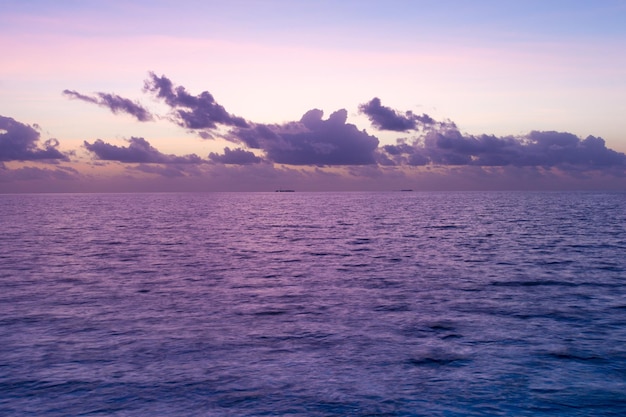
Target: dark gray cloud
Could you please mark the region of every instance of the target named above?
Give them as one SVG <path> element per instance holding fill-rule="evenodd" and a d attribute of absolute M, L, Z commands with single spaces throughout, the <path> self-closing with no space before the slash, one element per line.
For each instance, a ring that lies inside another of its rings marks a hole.
<path fill-rule="evenodd" d="M 207 90 L 196 96 L 189 94 L 184 87 L 180 86 L 174 87 L 173 83 L 167 77 L 163 76 L 159 77 L 155 73 L 151 72 L 148 79 L 144 82 L 144 90 L 155 94 L 157 98 L 162 99 L 166 104 L 172 108 L 173 116 L 175 122 L 182 127 L 193 129 L 211 129 L 216 128 L 218 124 L 223 125 L 244 128 L 248 127 L 248 124 L 243 118 L 232 115 L 227 112 L 223 106 L 219 105 Z"/>
<path fill-rule="evenodd" d="M 240 148 L 237 148 L 232 150 L 228 147 L 224 147 L 224 154 L 210 153 L 208 157 L 212 161 L 218 163 L 224 164 L 245 165 L 253 164 L 262 162 L 262 159 L 254 154 L 253 152 L 244 150 Z"/>
<path fill-rule="evenodd" d="M 359 105 L 359 111 L 367 116 L 373 126 L 380 130 L 403 131 L 417 130 L 421 127 L 426 126 L 433 125 L 436 121 L 426 114 L 417 115 L 410 111 L 402 113 L 396 110 L 381 105 L 381 100 L 376 97 L 366 103 Z"/>
<path fill-rule="evenodd" d="M 9 117 L 0 116 L 0 161 L 23 161 L 46 160 L 68 160 L 68 157 L 57 149 L 59 142 L 55 139 L 48 139 L 43 144 L 43 148 L 39 147 L 40 134 L 35 127 L 21 123 Z"/>
<path fill-rule="evenodd" d="M 398 165 L 463 165 L 486 166 L 530 166 L 570 168 L 577 167 L 596 169 L 611 167 L 626 167 L 626 155 L 607 148 L 603 139 L 592 136 L 582 139 L 570 133 L 550 131 L 534 131 L 525 136 L 515 137 L 511 136 L 499 137 L 491 135 L 465 135 L 454 129 L 438 131 L 430 131 L 424 137 L 409 144 L 401 140 L 395 145 L 386 145 L 381 148 L 387 159 Z"/>
<path fill-rule="evenodd" d="M 366 165 L 375 163 L 375 151 L 378 145 L 378 139 L 358 129 L 355 125 L 346 123 L 347 117 L 347 112 L 344 108 L 331 114 L 327 120 L 322 120 L 323 112 L 317 109 L 313 109 L 304 114 L 300 121 L 287 123 L 280 125 L 269 125 L 259 124 L 246 128 L 235 129 L 231 133 L 230 139 L 237 142 L 242 143 L 251 148 L 262 149 L 270 161 L 283 164 L 298 165 Z"/>
<path fill-rule="evenodd" d="M 154 119 L 153 115 L 144 107 L 140 103 L 131 101 L 130 99 L 124 98 L 118 95 L 99 92 L 94 96 L 90 96 L 84 95 L 75 91 L 66 89 L 62 93 L 69 98 L 76 99 L 95 104 L 108 109 L 115 114 L 124 113 L 134 116 L 138 120 L 143 122 L 150 121 Z"/>
<path fill-rule="evenodd" d="M 84 142 L 85 148 L 94 154 L 99 160 L 116 161 L 127 163 L 151 163 L 174 164 L 197 164 L 205 162 L 195 154 L 184 156 L 167 155 L 160 152 L 142 137 L 131 137 L 128 141 L 130 145 L 126 147 L 113 145 L 98 139 L 92 143 Z"/>

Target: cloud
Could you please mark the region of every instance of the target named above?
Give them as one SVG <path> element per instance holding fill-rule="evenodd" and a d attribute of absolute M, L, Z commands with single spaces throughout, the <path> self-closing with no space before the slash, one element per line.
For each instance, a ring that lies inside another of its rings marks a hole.
<path fill-rule="evenodd" d="M 84 142 L 84 147 L 95 155 L 99 160 L 116 161 L 127 163 L 151 163 L 174 164 L 197 164 L 205 162 L 195 154 L 184 156 L 167 155 L 160 152 L 155 148 L 151 146 L 149 142 L 140 137 L 131 137 L 128 141 L 129 147 L 116 146 L 105 142 L 99 139 L 92 143 Z"/>
<path fill-rule="evenodd" d="M 254 154 L 253 152 L 244 150 L 239 148 L 232 150 L 228 147 L 224 147 L 224 154 L 221 155 L 213 152 L 208 155 L 209 159 L 214 162 L 223 164 L 246 165 L 258 163 L 262 162 L 262 159 Z"/>
<path fill-rule="evenodd" d="M 550 131 L 533 131 L 525 138 L 526 146 L 530 152 L 525 161 L 527 165 L 534 165 L 551 166 L 565 164 L 588 166 L 592 168 L 598 168 L 616 166 L 626 166 L 626 155 L 607 148 L 604 139 L 597 137 L 589 136 L 583 140 L 570 133 Z"/>
<path fill-rule="evenodd" d="M 85 141 L 84 146 L 97 160 L 130 163 L 125 172 L 138 175 L 141 181 L 151 177 L 158 187 L 158 179 L 168 178 L 170 184 L 192 183 L 201 188 L 203 181 L 224 185 L 237 183 L 239 188 L 276 184 L 280 186 L 328 189 L 366 189 L 378 184 L 384 188 L 419 188 L 414 181 L 427 181 L 443 189 L 482 187 L 499 189 L 515 183 L 518 189 L 526 182 L 549 184 L 548 188 L 565 179 L 587 184 L 609 178 L 617 182 L 626 178 L 626 155 L 607 148 L 603 138 L 589 136 L 584 139 L 568 132 L 536 131 L 516 136 L 475 135 L 464 133 L 450 120 L 437 121 L 429 115 L 397 110 L 383 105 L 378 96 L 358 106 L 359 112 L 367 117 L 377 131 L 406 132 L 395 143 L 379 146 L 378 138 L 347 122 L 347 109 L 336 110 L 325 119 L 321 109 L 308 110 L 299 120 L 276 124 L 256 123 L 230 113 L 206 90 L 195 96 L 165 76 L 150 72 L 144 83 L 144 92 L 155 97 L 169 108 L 167 120 L 182 128 L 192 130 L 204 139 L 227 139 L 237 147 L 225 147 L 223 153 L 211 152 L 205 160 L 196 155 L 177 156 L 163 154 L 142 137 L 130 137 L 126 146 L 117 146 L 98 139 L 91 143 Z M 63 95 L 108 108 L 114 113 L 123 112 L 132 115 L 140 121 L 152 120 L 154 116 L 140 104 L 114 94 L 97 93 L 86 95 L 66 89 Z M 51 140 L 37 148 L 39 136 L 34 127 L 22 125 L 29 133 L 29 140 L 21 140 L 23 155 L 28 149 L 32 158 L 57 151 L 58 142 Z M 1 147 L 7 144 L 0 141 L 1 159 L 10 154 Z M 228 179 L 231 177 L 250 181 L 247 185 Z M 10 130 L 0 128 L 0 134 L 7 134 Z"/>
<path fill-rule="evenodd" d="M 263 150 L 270 161 L 281 164 L 300 165 L 366 165 L 375 163 L 375 151 L 378 145 L 377 138 L 357 129 L 355 125 L 346 123 L 347 117 L 347 112 L 344 108 L 331 114 L 327 120 L 322 120 L 323 112 L 316 108 L 305 113 L 300 121 L 276 125 L 257 124 L 247 128 L 234 129 L 229 137 L 231 140 L 242 143 L 251 148 Z"/>
<path fill-rule="evenodd" d="M 165 76 L 158 77 L 155 73 L 150 72 L 149 77 L 144 84 L 144 90 L 155 94 L 157 98 L 162 99 L 166 104 L 172 108 L 173 119 L 179 126 L 191 129 L 213 129 L 220 125 L 232 126 L 242 128 L 248 127 L 248 123 L 242 118 L 230 114 L 225 110 L 223 106 L 219 105 L 207 90 L 196 96 L 189 94 L 184 87 L 180 86 L 174 87 L 173 83 Z"/>
<path fill-rule="evenodd" d="M 133 116 L 138 120 L 144 122 L 154 120 L 153 115 L 144 107 L 140 103 L 132 101 L 115 94 L 112 94 L 99 92 L 94 96 L 90 96 L 84 95 L 75 91 L 67 89 L 62 94 L 72 99 L 76 99 L 95 104 L 108 109 L 115 114 L 120 113 L 125 113 Z"/>
<path fill-rule="evenodd" d="M 80 178 L 80 174 L 74 169 L 70 167 L 58 167 L 53 169 L 28 166 L 10 170 L 0 166 L 0 182 L 19 181 L 25 181 L 60 180 L 62 181 L 75 180 Z"/>
<path fill-rule="evenodd" d="M 36 128 L 19 122 L 9 117 L 0 116 L 0 161 L 23 161 L 46 160 L 68 160 L 68 157 L 57 149 L 59 142 L 55 139 L 48 139 L 43 144 L 43 148 L 39 147 L 38 143 L 40 139 L 40 135 Z"/>
<path fill-rule="evenodd" d="M 464 135 L 455 128 L 439 131 L 430 131 L 422 138 L 417 138 L 411 145 L 401 140 L 395 145 L 384 145 L 381 150 L 386 158 L 397 165 L 452 165 L 540 167 L 559 167 L 570 171 L 576 168 L 596 169 L 614 167 L 626 167 L 626 155 L 607 148 L 603 139 L 592 136 L 582 139 L 571 133 L 550 131 L 533 131 L 526 135 L 517 137 L 511 136 L 499 137 L 491 135 Z"/>
<path fill-rule="evenodd" d="M 131 169 L 138 171 L 151 174 L 155 174 L 162 177 L 170 178 L 174 178 L 187 177 L 184 168 L 180 165 L 167 165 L 145 164 L 141 164 Z"/>
<path fill-rule="evenodd" d="M 536 167 L 557 167 L 572 172 L 581 169 L 602 169 L 626 166 L 626 155 L 606 148 L 604 139 L 592 136 L 582 139 L 571 133 L 551 131 L 531 131 L 528 135 L 518 136 L 470 135 L 461 133 L 452 121 L 439 122 L 425 114 L 418 116 L 409 111 L 403 113 L 382 105 L 377 97 L 368 102 L 359 106 L 360 111 L 368 116 L 373 125 L 381 130 L 409 131 L 420 132 L 410 143 L 405 139 L 399 139 L 395 145 L 386 145 L 378 150 L 376 158 L 380 165 L 399 165 L 420 166 L 431 165 L 496 167 L 501 166 Z"/>
<path fill-rule="evenodd" d="M 396 110 L 381 105 L 381 100 L 376 97 L 366 103 L 359 105 L 359 111 L 367 116 L 373 126 L 380 130 L 403 131 L 417 130 L 419 127 L 433 125 L 436 121 L 426 114 L 417 115 L 410 111 L 407 111 L 402 114 Z"/>

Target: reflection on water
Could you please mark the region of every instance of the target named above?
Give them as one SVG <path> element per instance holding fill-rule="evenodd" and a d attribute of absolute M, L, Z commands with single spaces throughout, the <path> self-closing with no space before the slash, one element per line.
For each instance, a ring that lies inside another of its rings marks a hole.
<path fill-rule="evenodd" d="M 1 197 L 0 291 L 0 411 L 2 415 L 442 415 L 622 415 L 626 410 L 626 293 L 622 283 L 626 270 L 626 194 L 612 193 L 220 193 L 208 194 L 15 195 Z"/>

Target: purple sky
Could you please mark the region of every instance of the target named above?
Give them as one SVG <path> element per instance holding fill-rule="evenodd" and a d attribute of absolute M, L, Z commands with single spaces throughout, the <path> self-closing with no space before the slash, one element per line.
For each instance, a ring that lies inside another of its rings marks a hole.
<path fill-rule="evenodd" d="M 217 2 L 97 2 L 7 1 L 0 19 L 0 44 L 4 57 L 0 72 L 0 192 L 203 191 L 343 190 L 626 189 L 626 72 L 626 30 L 622 27 L 626 6 L 620 1 L 526 2 L 523 7 L 485 0 L 469 4 L 462 1 L 318 2 L 267 1 Z"/>

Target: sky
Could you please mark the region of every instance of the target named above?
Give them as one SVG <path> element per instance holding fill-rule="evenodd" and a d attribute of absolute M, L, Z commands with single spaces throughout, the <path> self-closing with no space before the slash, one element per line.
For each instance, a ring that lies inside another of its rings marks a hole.
<path fill-rule="evenodd" d="M 0 0 L 0 192 L 273 191 L 282 187 L 300 191 L 445 190 L 626 190 L 626 3 L 622 0 L 461 1 L 457 0 L 316 1 L 258 0 L 204 1 L 166 0 Z"/>

